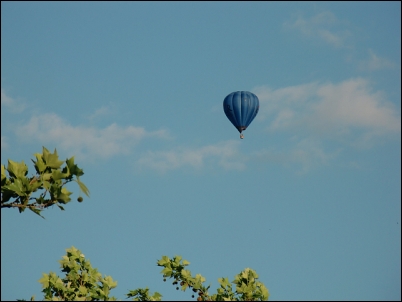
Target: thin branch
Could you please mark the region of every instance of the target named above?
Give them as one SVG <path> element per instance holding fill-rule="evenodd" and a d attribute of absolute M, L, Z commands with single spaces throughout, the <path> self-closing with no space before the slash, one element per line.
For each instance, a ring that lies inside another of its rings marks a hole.
<path fill-rule="evenodd" d="M 54 201 L 50 200 L 49 202 L 42 204 L 34 203 L 25 205 L 23 204 L 14 202 L 9 204 L 3 204 L 2 203 L 1 208 L 38 208 L 38 207 L 42 208 L 46 208 L 53 205 L 57 203 L 57 201 Z"/>

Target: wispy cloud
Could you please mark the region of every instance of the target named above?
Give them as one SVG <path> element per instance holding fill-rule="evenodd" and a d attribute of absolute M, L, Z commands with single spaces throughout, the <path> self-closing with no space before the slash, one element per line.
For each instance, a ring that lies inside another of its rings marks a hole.
<path fill-rule="evenodd" d="M 57 147 L 77 156 L 83 158 L 105 158 L 121 154 L 129 154 L 138 143 L 145 138 L 151 137 L 161 139 L 170 137 L 166 130 L 148 131 L 141 127 L 136 127 L 132 126 L 122 127 L 114 123 L 102 129 L 92 127 L 80 126 L 73 126 L 55 114 L 44 114 L 38 116 L 32 117 L 27 123 L 16 128 L 15 132 L 19 138 L 25 141 L 30 141 L 34 140 L 47 144 L 54 143 Z"/>
<path fill-rule="evenodd" d="M 254 161 L 260 162 L 267 162 L 271 164 L 278 164 L 288 168 L 294 169 L 299 174 L 303 174 L 317 167 L 330 164 L 331 161 L 337 157 L 342 150 L 341 148 L 334 150 L 326 150 L 321 141 L 313 138 L 306 138 L 299 140 L 296 138 L 292 138 L 296 141 L 292 148 L 284 149 L 275 149 L 275 148 L 260 150 L 256 152 L 252 155 Z"/>
<path fill-rule="evenodd" d="M 94 113 L 88 116 L 88 119 L 91 121 L 97 120 L 98 119 L 103 118 L 110 115 L 115 113 L 115 108 L 111 105 L 107 106 L 103 106 L 97 109 L 96 109 Z"/>
<path fill-rule="evenodd" d="M 265 86 L 257 87 L 252 91 L 257 94 L 260 100 L 260 112 L 257 118 L 261 123 L 268 122 L 266 129 L 272 134 L 283 133 L 286 142 L 268 149 L 261 149 L 245 156 L 242 152 L 238 141 L 228 141 L 196 148 L 180 147 L 165 151 L 149 151 L 141 156 L 136 163 L 141 167 L 149 168 L 164 173 L 171 170 L 184 168 L 201 169 L 214 166 L 229 170 L 244 170 L 248 163 L 263 163 L 276 164 L 293 169 L 296 173 L 303 174 L 313 169 L 331 164 L 347 148 L 351 146 L 369 146 L 388 136 L 400 137 L 401 121 L 400 115 L 391 102 L 387 101 L 384 93 L 380 91 L 373 91 L 369 81 L 361 78 L 353 78 L 339 83 L 325 83 L 315 82 L 275 89 Z"/>
<path fill-rule="evenodd" d="M 368 81 L 359 78 L 346 81 L 339 84 L 324 84 L 318 88 L 317 93 L 319 100 L 312 108 L 314 113 L 319 121 L 333 127 L 357 127 L 373 131 L 377 131 L 382 133 L 391 132 L 400 132 L 401 122 L 400 116 L 390 103 L 385 100 L 385 95 L 381 92 L 372 92 Z"/>
<path fill-rule="evenodd" d="M 401 129 L 401 118 L 399 113 L 390 102 L 385 99 L 385 95 L 379 91 L 372 91 L 369 81 L 359 78 L 353 78 L 340 83 L 325 83 L 321 84 L 317 82 L 282 88 L 274 90 L 268 87 L 258 87 L 253 90 L 261 101 L 259 119 L 270 119 L 268 130 L 272 132 L 288 131 L 324 139 L 345 139 L 351 143 L 356 141 L 356 138 L 366 142 L 377 137 L 397 134 L 399 136 Z"/>
<path fill-rule="evenodd" d="M 285 29 L 294 30 L 300 33 L 304 36 L 312 38 L 318 38 L 329 44 L 334 46 L 339 47 L 347 46 L 347 41 L 352 35 L 349 29 L 346 28 L 345 22 L 338 20 L 334 14 L 328 11 L 324 11 L 310 18 L 304 18 L 302 14 L 297 14 L 293 16 L 290 20 L 286 21 L 283 25 Z"/>
<path fill-rule="evenodd" d="M 369 81 L 361 78 L 353 78 L 339 83 L 323 83 L 315 82 L 275 89 L 265 86 L 257 87 L 252 91 L 260 98 L 260 111 L 257 119 L 262 123 L 266 123 L 266 128 L 270 135 L 280 135 L 282 144 L 266 149 L 260 150 L 254 153 L 251 158 L 260 162 L 267 162 L 273 164 L 277 164 L 294 169 L 299 173 L 304 173 L 321 166 L 325 166 L 330 164 L 350 147 L 367 148 L 391 138 L 399 141 L 401 130 L 401 118 L 399 112 L 392 103 L 387 100 L 383 92 L 373 90 Z"/>
<path fill-rule="evenodd" d="M 387 99 L 383 92 L 373 90 L 369 81 L 361 78 L 353 78 L 339 83 L 326 83 L 314 82 L 275 89 L 265 86 L 256 87 L 252 90 L 260 98 L 260 111 L 256 121 L 266 124 L 266 130 L 272 135 L 280 134 L 283 144 L 269 149 L 262 149 L 246 155 L 242 154 L 239 140 L 233 140 L 196 147 L 180 146 L 167 149 L 162 144 L 156 149 L 147 151 L 142 150 L 133 159 L 138 166 L 163 173 L 176 169 L 208 169 L 212 167 L 227 170 L 244 170 L 248 163 L 256 161 L 274 163 L 296 168 L 299 173 L 304 173 L 317 167 L 329 164 L 348 146 L 369 146 L 389 136 L 400 138 L 401 122 L 400 114 Z M 106 158 L 123 154 L 129 155 L 142 142 L 147 138 L 162 139 L 171 139 L 167 130 L 149 131 L 142 127 L 128 126 L 124 127 L 114 123 L 102 128 L 83 125 L 73 125 L 59 116 L 51 113 L 33 116 L 27 122 L 13 128 L 17 139 L 25 141 L 36 141 L 50 147 L 53 145 L 67 153 L 81 158 L 90 159 Z M 95 117 L 105 113 L 106 108 L 101 108 L 94 113 Z M 4 92 L 4 104 L 12 103 Z M 7 138 L 2 135 L 2 146 L 7 144 Z"/>
<path fill-rule="evenodd" d="M 8 149 L 9 146 L 7 142 L 8 138 L 5 136 L 1 135 L 1 150 L 5 150 Z"/>
<path fill-rule="evenodd" d="M 138 160 L 138 165 L 156 170 L 162 173 L 178 168 L 187 167 L 198 169 L 204 168 L 208 164 L 212 166 L 218 166 L 227 170 L 241 170 L 245 168 L 245 157 L 240 156 L 239 149 L 239 142 L 233 140 L 205 146 L 197 148 L 190 148 L 180 147 L 167 151 L 149 151 Z"/>
<path fill-rule="evenodd" d="M 46 146 L 55 145 L 58 149 L 82 159 L 92 159 L 107 158 L 122 154 L 129 155 L 134 148 L 142 141 L 147 138 L 166 139 L 171 138 L 167 130 L 148 131 L 141 127 L 128 126 L 122 127 L 114 123 L 104 128 L 99 128 L 84 126 L 74 126 L 55 114 L 43 114 L 32 118 L 26 123 L 16 128 L 15 133 L 21 141 L 39 141 Z M 145 151 L 141 156 L 135 156 L 137 167 L 151 169 L 162 173 L 176 169 L 189 167 L 193 169 L 216 167 L 227 170 L 241 170 L 245 168 L 246 157 L 241 155 L 239 151 L 239 142 L 233 140 L 197 147 L 177 147 L 169 150 L 159 151 Z"/>
<path fill-rule="evenodd" d="M 6 108 L 12 112 L 17 113 L 19 113 L 23 111 L 26 107 L 26 105 L 20 101 L 13 98 L 7 95 L 5 90 L 2 87 L 1 90 L 1 106 L 2 108 Z"/>
<path fill-rule="evenodd" d="M 1 105 L 7 106 L 11 106 L 14 102 L 14 101 L 11 97 L 7 96 L 3 88 L 1 88 Z"/>
<path fill-rule="evenodd" d="M 98 109 L 92 114 L 87 118 L 91 120 L 107 115 L 109 111 L 109 108 L 106 106 L 102 106 L 102 107 Z"/>
<path fill-rule="evenodd" d="M 383 58 L 377 55 L 370 49 L 368 52 L 369 56 L 368 60 L 364 60 L 360 61 L 359 68 L 362 70 L 367 70 L 372 71 L 384 69 L 393 69 L 397 68 L 397 64 L 385 58 Z"/>

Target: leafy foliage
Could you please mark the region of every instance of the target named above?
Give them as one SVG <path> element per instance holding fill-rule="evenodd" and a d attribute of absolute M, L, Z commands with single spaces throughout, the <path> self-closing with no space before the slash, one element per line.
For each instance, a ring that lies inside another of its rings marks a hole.
<path fill-rule="evenodd" d="M 73 193 L 64 188 L 66 184 L 72 181 L 77 182 L 81 191 L 89 197 L 89 191 L 85 184 L 81 182 L 80 177 L 85 173 L 74 162 L 74 156 L 64 161 L 59 160 L 56 148 L 52 154 L 43 146 L 43 152 L 34 154 L 37 160 L 32 160 L 37 174 L 27 178 L 28 170 L 27 165 L 22 161 L 19 163 L 8 159 L 8 166 L 1 165 L 1 208 L 18 208 L 19 212 L 23 212 L 27 208 L 42 217 L 40 213 L 45 208 L 56 205 L 62 210 L 65 208 L 60 204 L 68 204 L 71 200 L 70 195 Z M 42 190 L 38 197 L 32 195 L 39 190 Z M 65 163 L 64 167 L 61 166 Z"/>
<path fill-rule="evenodd" d="M 38 281 L 43 285 L 44 300 L 48 301 L 91 301 L 108 300 L 115 301 L 116 297 L 109 297 L 110 291 L 117 286 L 117 282 L 115 281 L 109 276 L 102 277 L 96 268 L 92 268 L 90 261 L 86 259 L 84 254 L 73 246 L 72 248 L 66 249 L 67 253 L 59 262 L 61 264 L 62 272 L 66 272 L 66 276 L 62 279 L 52 272 L 48 274 L 44 273 L 42 278 Z"/>
<path fill-rule="evenodd" d="M 27 208 L 42 217 L 41 210 L 56 204 L 61 210 L 65 209 L 59 204 L 65 204 L 71 201 L 71 193 L 63 186 L 72 181 L 77 182 L 81 191 L 89 197 L 89 191 L 79 178 L 85 173 L 74 162 L 74 157 L 63 161 L 59 160 L 56 148 L 52 154 L 43 146 L 43 154 L 35 153 L 36 161 L 32 159 L 37 174 L 27 178 L 28 168 L 22 160 L 20 163 L 9 160 L 7 168 L 1 164 L 1 208 L 18 208 L 20 213 Z M 63 279 L 52 272 L 48 274 L 43 273 L 43 277 L 38 281 L 42 284 L 45 301 L 83 301 L 116 300 L 114 296 L 109 296 L 111 290 L 118 285 L 110 276 L 102 276 L 97 269 L 92 267 L 90 262 L 81 251 L 73 246 L 66 250 L 67 254 L 59 261 L 63 272 L 67 274 Z M 193 276 L 189 270 L 184 269 L 191 263 L 180 256 L 176 256 L 171 259 L 165 255 L 156 263 L 163 268 L 161 272 L 165 282 L 167 278 L 174 278 L 173 284 L 179 291 L 179 283 L 183 292 L 190 288 L 193 292 L 192 299 L 197 294 L 197 301 L 267 301 L 270 293 L 263 283 L 257 281 L 258 275 L 254 270 L 247 268 L 235 276 L 234 281 L 230 282 L 228 278 L 218 278 L 220 286 L 215 294 L 211 295 L 208 291 L 210 287 L 204 285 L 206 279 L 200 274 Z M 130 291 L 126 296 L 134 301 L 161 301 L 162 295 L 157 292 L 151 294 L 148 288 L 140 288 Z M 37 198 L 32 195 L 39 190 L 44 190 Z M 79 196 L 77 201 L 82 202 L 83 198 Z M 231 284 L 235 285 L 234 292 Z M 34 295 L 30 300 L 34 301 Z M 62 168 L 63 163 L 67 164 Z"/>
<path fill-rule="evenodd" d="M 49 301 L 83 301 L 116 300 L 116 297 L 110 296 L 110 291 L 117 286 L 117 281 L 115 281 L 109 276 L 102 276 L 96 268 L 92 268 L 90 261 L 86 258 L 82 252 L 74 247 L 66 249 L 67 254 L 59 262 L 63 271 L 66 275 L 63 279 L 52 272 L 43 275 L 39 282 L 43 285 L 44 300 Z M 230 283 L 228 278 L 218 278 L 220 286 L 217 290 L 217 294 L 210 295 L 208 291 L 210 287 L 204 285 L 206 280 L 203 276 L 199 274 L 192 276 L 191 272 L 184 268 L 191 263 L 181 258 L 181 256 L 176 256 L 171 259 L 164 255 L 156 264 L 163 267 L 162 273 L 165 282 L 167 277 L 174 279 L 173 284 L 178 291 L 180 285 L 183 292 L 190 288 L 193 292 L 192 299 L 197 295 L 197 301 L 267 301 L 269 296 L 268 290 L 261 282 L 257 281 L 258 276 L 254 270 L 247 268 L 235 276 L 235 280 Z M 134 301 L 161 301 L 162 295 L 157 292 L 151 294 L 148 288 L 138 288 L 129 292 L 126 296 Z M 236 288 L 234 292 L 232 288 L 233 283 Z"/>
<path fill-rule="evenodd" d="M 156 292 L 152 295 L 149 294 L 149 290 L 148 288 L 142 289 L 141 288 L 134 290 L 130 291 L 127 295 L 128 298 L 133 298 L 133 301 L 161 301 L 162 296 L 160 293 Z"/>
<path fill-rule="evenodd" d="M 179 289 L 178 285 L 180 281 L 181 290 L 192 289 L 193 292 L 198 294 L 197 301 L 264 301 L 268 300 L 269 294 L 268 290 L 263 283 L 257 281 L 258 277 L 257 273 L 253 269 L 247 268 L 235 276 L 235 281 L 229 282 L 228 278 L 219 278 L 218 281 L 221 287 L 217 289 L 217 294 L 210 295 L 208 290 L 211 287 L 203 285 L 206 280 L 202 275 L 198 274 L 196 276 L 192 276 L 191 272 L 184 268 L 191 263 L 186 260 L 182 260 L 182 256 L 176 256 L 171 259 L 164 255 L 156 264 L 165 268 L 161 271 L 166 282 L 166 277 L 175 279 L 172 284 L 175 285 L 177 290 Z M 233 292 L 232 283 L 236 286 L 236 290 Z"/>

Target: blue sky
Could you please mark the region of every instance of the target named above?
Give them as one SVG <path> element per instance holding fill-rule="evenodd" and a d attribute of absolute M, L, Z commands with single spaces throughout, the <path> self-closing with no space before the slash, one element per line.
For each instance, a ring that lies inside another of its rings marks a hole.
<path fill-rule="evenodd" d="M 119 281 L 113 295 L 122 300 L 129 289 L 146 286 L 163 294 L 165 300 L 187 300 L 192 293 L 177 292 L 169 282 L 164 283 L 155 262 L 163 255 L 181 255 L 190 262 L 191 273 L 201 273 L 215 289 L 219 277 L 232 277 L 248 266 L 255 269 L 270 292 L 270 300 L 401 300 L 401 6 L 400 2 L 102 2 L 1 2 L 1 162 L 24 160 L 33 171 L 30 159 L 45 146 L 50 150 L 57 149 L 62 159 L 76 155 L 76 161 L 86 174 L 81 178 L 92 193 L 83 203 L 71 202 L 64 213 L 56 208 L 43 211 L 46 221 L 30 212 L 21 214 L 8 208 L 1 211 L 1 300 L 41 297 L 41 286 L 37 281 L 44 272 L 54 271 L 61 275 L 58 260 L 72 244 L 82 251 L 100 271 Z M 223 113 L 222 102 L 227 94 L 241 90 L 252 91 L 260 99 L 260 111 L 242 139 Z M 72 183 L 69 187 L 78 198 L 78 188 Z"/>

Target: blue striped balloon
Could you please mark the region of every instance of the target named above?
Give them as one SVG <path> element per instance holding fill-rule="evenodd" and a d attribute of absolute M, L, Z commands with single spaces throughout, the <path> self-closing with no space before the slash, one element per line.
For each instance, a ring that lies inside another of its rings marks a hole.
<path fill-rule="evenodd" d="M 246 91 L 238 91 L 228 94 L 230 95 L 226 96 L 223 102 L 223 108 L 225 113 L 227 117 L 240 133 L 242 135 L 239 137 L 243 138 L 242 131 L 246 130 L 247 128 L 256 116 L 259 110 L 259 102 L 258 97 L 254 94 L 250 92 Z"/>

